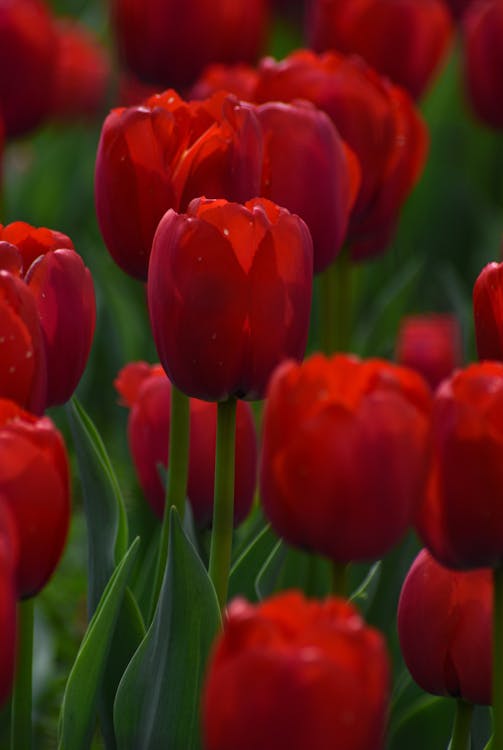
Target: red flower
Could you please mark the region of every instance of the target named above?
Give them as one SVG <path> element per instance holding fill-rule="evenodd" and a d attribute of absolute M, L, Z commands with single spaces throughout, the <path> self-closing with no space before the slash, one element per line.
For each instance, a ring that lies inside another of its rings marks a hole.
<path fill-rule="evenodd" d="M 11 401 L 0 399 L 0 497 L 7 506 L 14 520 L 19 544 L 19 562 L 17 568 L 17 591 L 20 599 L 35 595 L 45 584 L 53 572 L 61 556 L 68 531 L 70 512 L 70 496 L 68 462 L 63 440 L 51 421 L 44 417 L 39 419 L 24 411 Z"/>
<path fill-rule="evenodd" d="M 455 568 L 495 567 L 503 562 L 503 463 L 501 458 L 503 454 L 503 365 L 491 362 L 483 362 L 458 371 L 438 389 L 434 401 L 432 416 L 432 462 L 427 493 L 417 518 L 417 530 L 426 547 L 444 565 Z"/>
<path fill-rule="evenodd" d="M 255 67 L 245 64 L 228 65 L 216 63 L 206 67 L 190 92 L 190 99 L 204 99 L 221 90 L 230 92 L 243 101 L 253 101 L 258 78 L 258 73 Z"/>
<path fill-rule="evenodd" d="M 81 258 L 74 250 L 71 240 L 61 233 L 44 228 L 35 228 L 23 222 L 16 222 L 5 227 L 0 226 L 0 266 L 23 278 L 35 302 L 43 336 L 47 374 L 44 408 L 66 402 L 72 395 L 85 369 L 94 333 L 96 311 L 93 281 Z M 12 397 L 6 392 L 2 391 L 2 395 Z"/>
<path fill-rule="evenodd" d="M 409 367 L 420 373 L 430 385 L 433 390 L 461 364 L 461 334 L 459 323 L 453 315 L 432 315 L 409 316 L 401 322 L 396 349 L 396 358 L 399 364 Z"/>
<path fill-rule="evenodd" d="M 184 103 L 173 90 L 152 98 L 139 107 L 112 110 L 104 124 L 98 149 L 96 168 L 96 207 L 99 224 L 108 250 L 121 268 L 134 277 L 146 280 L 153 235 L 160 220 L 169 207 L 183 212 L 193 198 L 203 195 L 239 201 L 250 199 L 259 193 L 262 163 L 262 144 L 259 124 L 251 106 L 238 103 L 235 98 L 221 93 L 203 102 Z"/>
<path fill-rule="evenodd" d="M 492 622 L 492 610 L 493 588 L 491 571 L 486 569 L 468 572 L 460 572 L 449 570 L 436 562 L 426 550 L 422 550 L 415 560 L 404 582 L 398 608 L 398 631 L 403 657 L 413 678 L 423 690 L 435 694 L 452 696 L 476 704 L 491 704 Z"/>
<path fill-rule="evenodd" d="M 278 368 L 271 379 L 263 419 L 263 441 L 261 461 L 261 494 L 265 512 L 276 532 L 290 543 L 325 555 L 338 562 L 370 559 L 382 556 L 397 542 L 412 522 L 423 492 L 427 469 L 430 393 L 422 378 L 412 371 L 378 360 L 361 361 L 346 355 L 336 355 L 329 359 L 316 354 L 301 366 L 288 361 Z"/>
<path fill-rule="evenodd" d="M 360 55 L 375 69 L 409 91 L 414 98 L 420 97 L 432 80 L 447 52 L 451 40 L 452 24 L 451 17 L 443 0 L 314 0 L 311 4 L 309 28 L 310 45 L 318 52 L 334 49 L 344 53 L 354 53 Z"/>
<path fill-rule="evenodd" d="M 161 366 L 150 366 L 140 362 L 128 364 L 120 373 L 115 382 L 115 387 L 131 410 L 128 423 L 128 435 L 130 449 L 143 491 L 150 505 L 159 518 L 163 517 L 165 502 L 165 490 L 159 474 L 159 463 L 166 468 L 168 460 L 171 386 Z M 196 525 L 200 528 L 211 527 L 213 512 L 214 478 L 214 462 L 216 447 L 216 404 L 190 399 L 190 438 L 189 469 L 187 493 Z M 234 521 L 236 526 L 245 519 L 251 508 L 256 480 L 257 447 L 253 416 L 250 405 L 240 401 L 237 406 L 236 423 Z"/>
<path fill-rule="evenodd" d="M 483 268 L 476 281 L 473 290 L 473 309 L 477 349 L 480 359 L 488 359 L 503 360 L 503 263 L 490 263 Z"/>
<path fill-rule="evenodd" d="M 56 26 L 58 38 L 55 74 L 50 99 L 51 115 L 64 120 L 86 117 L 92 117 L 100 112 L 104 106 L 110 75 L 110 63 L 106 52 L 97 39 L 84 25 L 69 19 L 58 22 Z"/>
<path fill-rule="evenodd" d="M 296 216 L 264 199 L 256 199 L 243 205 L 217 200 L 198 199 L 191 203 L 185 216 L 169 210 L 160 223 L 154 239 L 148 277 L 148 301 L 153 334 L 162 364 L 172 383 L 188 395 L 207 400 L 224 400 L 232 396 L 251 399 L 262 397 L 269 377 L 275 366 L 286 357 L 302 358 L 307 341 L 312 289 L 312 242 L 306 225 Z"/>
<path fill-rule="evenodd" d="M 465 85 L 471 105 L 475 113 L 486 125 L 498 129 L 503 128 L 503 49 L 501 43 L 503 35 L 503 0 L 486 0 L 482 2 L 474 2 L 465 12 L 462 21 L 464 48 L 464 67 Z"/>
<path fill-rule="evenodd" d="M 360 188 L 352 213 L 348 240 L 352 259 L 359 260 L 386 250 L 394 231 L 402 205 L 419 176 L 425 160 L 427 145 L 427 135 L 425 126 L 408 95 L 376 74 L 360 58 L 342 56 L 333 52 L 318 56 L 304 49 L 292 54 L 280 63 L 267 59 L 263 61 L 255 94 L 256 101 L 289 101 L 300 98 L 307 99 L 326 112 L 331 118 L 340 134 L 357 156 L 362 167 Z"/>
<path fill-rule="evenodd" d="M 18 561 L 18 545 L 14 521 L 0 494 L 0 641 L 2 645 L 0 652 L 0 707 L 4 703 L 10 694 L 14 678 L 17 634 L 16 613 L 17 595 L 15 581 L 16 568 Z"/>
<path fill-rule="evenodd" d="M 54 51 L 56 44 L 56 34 L 48 8 L 42 0 L 3 0 L 0 6 L 0 69 L 5 72 L 0 76 L 0 106 L 5 122 L 8 136 L 16 136 L 24 133 L 39 125 L 49 108 L 49 98 L 46 93 L 51 89 L 54 66 Z"/>
<path fill-rule="evenodd" d="M 261 195 L 299 215 L 309 227 L 313 241 L 314 263 L 314 273 L 320 272 L 332 263 L 341 248 L 347 232 L 349 217 L 360 183 L 360 167 L 356 158 L 345 145 L 330 119 L 325 113 L 305 102 L 290 104 L 274 102 L 257 107 L 257 113 L 264 135 L 264 165 Z"/>
<path fill-rule="evenodd" d="M 331 750 L 337 747 L 346 750 L 378 750 L 382 749 L 388 698 L 389 669 L 384 639 L 377 631 L 366 626 L 351 604 L 332 597 L 324 602 L 307 601 L 297 591 L 274 596 L 255 607 L 238 598 L 228 608 L 224 630 L 215 645 L 206 680 L 203 698 L 203 719 L 206 750 Z"/>

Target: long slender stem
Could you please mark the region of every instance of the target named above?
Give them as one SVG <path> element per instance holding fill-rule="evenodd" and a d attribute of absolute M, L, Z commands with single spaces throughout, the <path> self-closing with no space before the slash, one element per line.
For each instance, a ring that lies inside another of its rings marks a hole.
<path fill-rule="evenodd" d="M 334 262 L 323 273 L 320 279 L 321 339 L 321 348 L 327 354 L 331 354 L 336 351 L 346 351 L 350 350 L 352 313 L 352 301 L 351 276 L 352 266 L 347 254 L 344 250 Z"/>
<path fill-rule="evenodd" d="M 349 564 L 340 563 L 334 562 L 332 565 L 332 594 L 345 598 L 348 596 L 348 584 Z"/>
<path fill-rule="evenodd" d="M 503 750 L 503 567 L 498 567 L 493 572 L 494 592 L 493 615 L 493 663 L 492 686 L 493 716 L 493 725 L 492 750 Z"/>
<path fill-rule="evenodd" d="M 166 487 L 166 496 L 164 513 L 160 539 L 154 586 L 152 596 L 149 621 L 152 619 L 162 582 L 168 554 L 169 532 L 169 511 L 172 506 L 176 507 L 182 520 L 184 513 L 188 475 L 189 455 L 190 423 L 190 402 L 188 397 L 172 385 L 171 390 L 171 405 L 167 480 Z"/>
<path fill-rule="evenodd" d="M 235 398 L 218 404 L 217 438 L 216 451 L 214 504 L 212 532 L 210 551 L 209 574 L 214 584 L 221 609 L 225 606 L 227 595 L 232 543 L 234 498 L 236 403 Z"/>
<path fill-rule="evenodd" d="M 32 744 L 32 671 L 33 649 L 34 605 L 34 599 L 30 598 L 18 604 L 18 643 L 16 675 L 11 705 L 11 750 L 31 750 Z"/>
<path fill-rule="evenodd" d="M 473 710 L 473 705 L 458 698 L 456 702 L 456 711 L 452 735 L 448 750 L 470 750 L 471 746 L 471 725 Z"/>

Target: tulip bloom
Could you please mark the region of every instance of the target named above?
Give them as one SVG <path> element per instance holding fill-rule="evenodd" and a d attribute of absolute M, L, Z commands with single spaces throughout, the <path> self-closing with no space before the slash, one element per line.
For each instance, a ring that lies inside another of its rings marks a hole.
<path fill-rule="evenodd" d="M 16 576 L 17 593 L 19 598 L 26 598 L 37 594 L 51 576 L 61 556 L 68 532 L 70 513 L 70 494 L 68 461 L 65 446 L 61 436 L 49 419 L 45 417 L 39 419 L 24 411 L 11 401 L 0 399 L 0 502 L 5 503 L 13 518 L 19 544 L 19 559 Z"/>
<path fill-rule="evenodd" d="M 396 349 L 396 358 L 398 363 L 415 370 L 423 376 L 433 390 L 461 364 L 461 333 L 458 321 L 453 315 L 421 315 L 408 317 L 403 320 L 400 327 Z"/>
<path fill-rule="evenodd" d="M 503 108 L 502 104 L 503 92 L 503 50 L 500 41 L 503 35 L 503 0 L 487 0 L 483 2 L 475 2 L 465 12 L 462 22 L 462 30 L 464 46 L 464 68 L 465 86 L 470 103 L 475 113 L 486 125 L 498 129 L 503 128 Z"/>
<path fill-rule="evenodd" d="M 476 280 L 473 290 L 473 310 L 475 326 L 476 342 L 479 359 L 488 359 L 503 360 L 503 263 L 493 263 L 485 266 Z"/>
<path fill-rule="evenodd" d="M 331 359 L 316 354 L 301 365 L 289 361 L 278 367 L 270 380 L 263 420 L 263 442 L 261 460 L 261 495 L 265 513 L 277 533 L 290 543 L 326 556 L 339 563 L 368 560 L 382 556 L 398 541 L 412 522 L 423 493 L 427 473 L 430 391 L 420 376 L 412 371 L 378 360 L 360 361 L 353 356 L 335 355 Z"/>
<path fill-rule="evenodd" d="M 455 697 L 476 704 L 487 705 L 491 703 L 493 586 L 491 571 L 486 569 L 464 572 L 450 570 L 437 563 L 426 550 L 422 550 L 414 561 L 402 587 L 398 609 L 398 633 L 403 657 L 412 676 L 421 688 L 430 693 Z"/>
<path fill-rule="evenodd" d="M 255 90 L 258 80 L 258 73 L 255 67 L 245 64 L 228 65 L 216 63 L 206 67 L 201 75 L 190 91 L 190 99 L 204 99 L 221 90 L 234 94 L 239 100 L 252 102 L 254 100 Z"/>
<path fill-rule="evenodd" d="M 443 0 L 312 0 L 309 22 L 309 33 L 310 45 L 318 52 L 334 49 L 347 54 L 352 53 L 360 55 L 376 70 L 407 90 L 416 99 L 422 95 L 431 82 L 446 54 L 451 40 L 452 26 L 451 16 Z"/>
<path fill-rule="evenodd" d="M 427 491 L 416 520 L 416 528 L 424 544 L 439 562 L 449 567 L 460 569 L 483 567 L 498 567 L 503 561 L 503 507 L 501 501 L 503 490 L 502 456 L 503 452 L 503 365 L 492 362 L 482 362 L 458 371 L 437 390 L 432 410 L 432 462 Z"/>
<path fill-rule="evenodd" d="M 97 154 L 95 186 L 97 217 L 106 246 L 115 261 L 125 272 L 136 278 L 146 280 L 152 241 L 159 221 L 170 207 L 183 212 L 193 198 L 203 195 L 239 201 L 247 200 L 259 194 L 262 164 L 262 143 L 260 126 L 251 106 L 240 103 L 232 96 L 220 93 L 203 102 L 183 102 L 173 90 L 146 100 L 142 106 L 113 110 L 104 123 Z"/>
<path fill-rule="evenodd" d="M 17 633 L 16 614 L 17 595 L 15 582 L 16 568 L 18 561 L 18 545 L 14 521 L 0 494 L 0 640 L 2 647 L 0 651 L 0 707 L 4 703 L 10 694 L 14 678 Z"/>
<path fill-rule="evenodd" d="M 0 69 L 5 72 L 0 78 L 0 110 L 4 118 L 8 137 L 23 134 L 39 125 L 48 112 L 49 100 L 47 93 L 51 88 L 55 64 L 54 51 L 57 43 L 54 25 L 47 6 L 42 0 L 3 0 L 0 6 Z"/>
<path fill-rule="evenodd" d="M 332 263 L 341 248 L 346 235 L 350 214 L 360 183 L 360 168 L 356 158 L 345 145 L 330 119 L 325 113 L 306 102 L 291 104 L 273 102 L 257 107 L 257 113 L 264 137 L 264 166 L 261 195 L 299 215 L 308 224 L 313 242 L 314 273 L 321 272 Z"/>
<path fill-rule="evenodd" d="M 128 424 L 128 435 L 130 450 L 145 497 L 158 517 L 162 519 L 165 503 L 165 490 L 159 474 L 159 464 L 168 469 L 171 384 L 160 366 L 150 366 L 142 362 L 128 364 L 120 373 L 115 382 L 115 386 L 127 406 L 131 408 Z M 190 399 L 190 440 L 187 494 L 196 524 L 199 528 L 211 527 L 213 512 L 214 478 L 214 461 L 216 446 L 216 429 L 217 409 L 216 404 Z M 245 519 L 251 508 L 256 480 L 257 447 L 255 430 L 251 408 L 246 402 L 238 402 L 236 420 L 234 521 L 235 526 Z"/>
<path fill-rule="evenodd" d="M 312 291 L 312 243 L 308 229 L 302 220 L 265 199 L 256 199 L 243 205 L 217 200 L 197 199 L 190 204 L 187 214 L 180 215 L 171 210 L 162 218 L 154 239 L 148 277 L 148 303 L 153 334 L 161 362 L 172 383 L 187 395 L 206 400 L 221 401 L 233 396 L 251 399 L 263 397 L 268 378 L 276 365 L 287 357 L 302 359 L 307 341 Z"/>
<path fill-rule="evenodd" d="M 330 598 L 323 602 L 308 601 L 297 591 L 278 595 L 255 606 L 237 598 L 229 605 L 223 631 L 216 643 L 209 665 L 203 697 L 203 717 L 205 748 L 215 750 L 327 750 L 337 747 L 346 750 L 380 750 L 383 746 L 388 697 L 389 669 L 384 639 L 376 630 L 366 626 L 353 606 L 342 599 Z"/>
<path fill-rule="evenodd" d="M 360 188 L 351 214 L 348 240 L 352 260 L 360 260 L 386 250 L 394 231 L 402 205 L 420 175 L 425 161 L 427 146 L 427 133 L 423 122 L 407 93 L 380 77 L 359 58 L 348 57 L 332 52 L 319 56 L 302 49 L 278 63 L 269 58 L 263 61 L 259 70 L 259 80 L 255 90 L 255 101 L 290 101 L 301 98 L 312 102 L 331 117 L 339 133 L 356 155 L 362 167 Z"/>
<path fill-rule="evenodd" d="M 62 404 L 70 398 L 78 384 L 86 365 L 94 333 L 96 312 L 93 280 L 81 257 L 74 251 L 72 241 L 64 234 L 44 228 L 35 228 L 23 222 L 16 222 L 4 227 L 0 226 L 0 266 L 23 279 L 35 303 L 42 331 L 47 377 L 44 407 Z"/>

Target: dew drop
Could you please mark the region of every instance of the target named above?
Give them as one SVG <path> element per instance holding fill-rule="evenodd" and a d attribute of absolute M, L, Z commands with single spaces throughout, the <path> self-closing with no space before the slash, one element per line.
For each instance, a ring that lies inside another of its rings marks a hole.
<path fill-rule="evenodd" d="M 30 359 L 33 355 L 33 351 L 32 350 L 28 350 L 25 355 L 26 359 Z"/>
<path fill-rule="evenodd" d="M 224 228 L 223 230 L 223 234 L 226 236 L 229 236 L 230 233 L 228 228 Z"/>
<path fill-rule="evenodd" d="M 8 368 L 8 372 L 11 374 L 15 373 L 16 369 L 16 367 L 15 366 L 11 366 Z"/>

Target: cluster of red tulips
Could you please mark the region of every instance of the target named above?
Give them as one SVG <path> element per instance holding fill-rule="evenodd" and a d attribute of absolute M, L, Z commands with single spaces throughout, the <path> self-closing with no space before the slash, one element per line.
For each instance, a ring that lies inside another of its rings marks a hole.
<path fill-rule="evenodd" d="M 305 9 L 289 4 L 289 25 L 303 15 L 306 44 L 280 60 L 262 56 L 283 6 L 262 0 L 110 0 L 109 18 L 121 71 L 114 77 L 105 46 L 74 21 L 56 21 L 41 0 L 8 0 L 0 5 L 0 115 L 6 145 L 52 118 L 99 117 L 106 98 L 118 105 L 104 118 L 96 154 L 94 207 L 104 246 L 121 270 L 145 286 L 145 302 L 159 363 L 123 362 L 114 382 L 119 402 L 129 409 L 128 444 L 140 487 L 156 521 L 148 539 L 136 538 L 105 443 L 74 393 L 86 370 L 97 320 L 92 258 L 85 262 L 66 233 L 15 220 L 0 227 L 0 705 L 9 706 L 10 750 L 32 749 L 34 604 L 61 560 L 71 521 L 71 487 L 79 486 L 87 528 L 88 624 L 62 691 L 58 735 L 60 750 L 102 747 L 112 750 L 382 750 L 392 741 L 388 728 L 398 688 L 390 651 L 392 636 L 379 631 L 363 603 L 386 594 L 385 558 L 414 534 L 422 545 L 402 585 L 396 618 L 401 657 L 421 690 L 454 699 L 456 705 L 450 750 L 470 750 L 472 709 L 477 705 L 493 706 L 486 749 L 503 750 L 503 264 L 489 263 L 473 281 L 473 315 L 479 361 L 463 367 L 461 329 L 453 314 L 412 315 L 402 320 L 393 361 L 351 353 L 357 266 L 385 252 L 394 238 L 404 205 L 427 165 L 429 134 L 418 105 L 459 37 L 469 105 L 486 127 L 503 128 L 503 0 L 310 0 Z M 68 456 L 64 438 L 47 410 L 64 404 L 73 440 Z"/>

